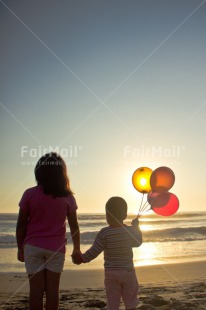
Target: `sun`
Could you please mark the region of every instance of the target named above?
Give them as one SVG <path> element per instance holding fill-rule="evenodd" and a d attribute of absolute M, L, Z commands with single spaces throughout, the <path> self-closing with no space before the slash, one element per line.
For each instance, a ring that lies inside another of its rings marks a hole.
<path fill-rule="evenodd" d="M 144 178 L 141 178 L 140 180 L 140 184 L 143 186 L 145 186 L 147 182 L 148 181 Z"/>

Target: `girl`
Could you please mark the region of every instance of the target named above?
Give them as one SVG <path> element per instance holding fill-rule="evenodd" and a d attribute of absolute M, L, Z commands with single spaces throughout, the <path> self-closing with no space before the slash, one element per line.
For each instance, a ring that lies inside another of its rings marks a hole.
<path fill-rule="evenodd" d="M 65 258 L 66 238 L 66 217 L 69 224 L 73 245 L 73 251 L 72 255 L 78 255 L 80 252 L 80 235 L 76 211 L 77 207 L 76 202 L 70 187 L 66 169 L 66 165 L 62 158 L 55 153 L 49 153 L 40 158 L 35 168 L 35 174 L 37 186 L 27 189 L 24 193 L 19 204 L 19 215 L 17 223 L 16 234 L 18 249 L 18 260 L 25 263 L 26 270 L 28 274 L 30 286 L 29 305 L 31 310 L 43 310 L 43 297 L 45 291 L 46 297 L 46 310 L 58 310 L 59 306 L 59 286 L 61 271 L 62 273 Z"/>

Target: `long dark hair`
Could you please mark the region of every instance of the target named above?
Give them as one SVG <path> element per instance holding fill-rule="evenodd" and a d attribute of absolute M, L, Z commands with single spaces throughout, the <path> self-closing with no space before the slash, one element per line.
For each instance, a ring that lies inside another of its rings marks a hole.
<path fill-rule="evenodd" d="M 57 153 L 52 152 L 47 154 L 46 154 L 40 158 L 36 165 L 34 172 L 37 183 L 39 185 L 43 188 L 43 192 L 48 195 L 50 194 L 54 197 L 64 197 L 68 195 L 69 194 L 73 194 L 70 188 L 69 179 L 67 175 L 67 170 L 66 165 L 64 161 Z"/>

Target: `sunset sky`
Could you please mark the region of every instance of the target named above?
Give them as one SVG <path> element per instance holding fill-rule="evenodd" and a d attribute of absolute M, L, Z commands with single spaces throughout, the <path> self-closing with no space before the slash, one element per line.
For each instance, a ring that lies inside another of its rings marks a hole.
<path fill-rule="evenodd" d="M 1 45 L 0 117 L 0 160 L 1 164 L 0 183 L 0 212 L 18 212 L 18 203 L 24 190 L 35 185 L 34 166 L 45 151 L 55 150 L 62 155 L 67 164 L 71 184 L 81 213 L 92 212 L 104 212 L 105 202 L 112 196 L 122 196 L 128 202 L 129 212 L 137 212 L 142 196 L 133 188 L 131 180 L 133 172 L 142 165 L 154 169 L 160 166 L 168 166 L 175 172 L 176 180 L 171 190 L 180 200 L 180 211 L 205 211 L 206 120 L 206 1 L 192 0 L 84 0 L 44 1 L 36 0 L 0 1 L 0 29 Z"/>

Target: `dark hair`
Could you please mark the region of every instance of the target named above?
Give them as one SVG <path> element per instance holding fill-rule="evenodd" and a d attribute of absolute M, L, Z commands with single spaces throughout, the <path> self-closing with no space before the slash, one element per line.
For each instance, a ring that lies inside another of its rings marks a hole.
<path fill-rule="evenodd" d="M 39 185 L 43 188 L 43 192 L 48 195 L 50 194 L 54 197 L 63 197 L 68 195 L 69 194 L 73 194 L 70 188 L 69 179 L 67 175 L 67 170 L 66 165 L 64 161 L 57 153 L 52 152 L 47 154 L 46 154 L 40 158 L 36 165 L 34 172 L 35 172 L 35 177 L 38 185 Z"/>
<path fill-rule="evenodd" d="M 107 211 L 117 219 L 120 220 L 124 220 L 127 216 L 127 204 L 125 200 L 123 198 L 119 197 L 112 197 L 107 201 L 106 206 L 106 211 Z"/>

